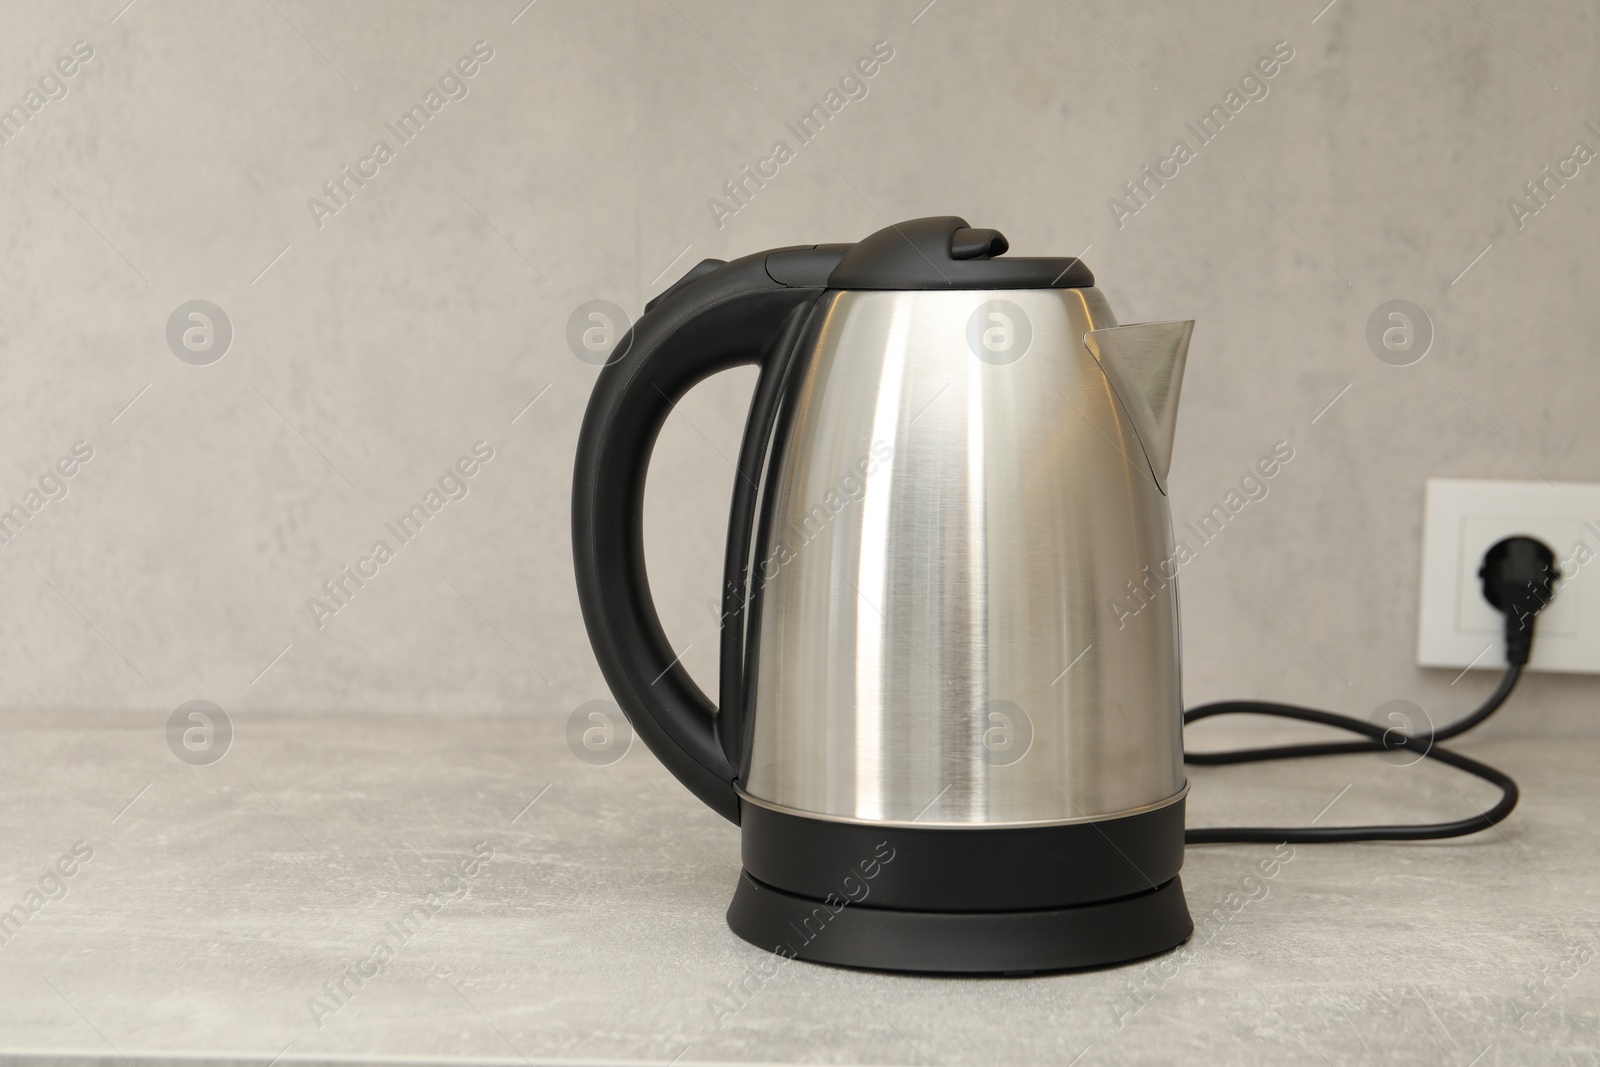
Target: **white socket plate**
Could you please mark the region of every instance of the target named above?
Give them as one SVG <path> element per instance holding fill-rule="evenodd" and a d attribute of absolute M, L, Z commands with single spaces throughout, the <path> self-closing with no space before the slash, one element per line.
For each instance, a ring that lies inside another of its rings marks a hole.
<path fill-rule="evenodd" d="M 1502 538 L 1516 534 L 1532 535 L 1547 543 L 1555 553 L 1563 576 L 1554 599 L 1539 616 L 1530 670 L 1600 673 L 1600 511 L 1600 484 L 1431 479 L 1426 484 L 1417 663 L 1425 667 L 1504 669 L 1503 616 L 1483 599 L 1477 572 L 1486 549 Z"/>

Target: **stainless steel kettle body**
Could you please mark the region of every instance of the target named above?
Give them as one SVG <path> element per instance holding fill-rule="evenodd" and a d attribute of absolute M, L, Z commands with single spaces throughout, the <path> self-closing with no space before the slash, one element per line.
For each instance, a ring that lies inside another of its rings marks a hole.
<path fill-rule="evenodd" d="M 798 359 L 791 411 L 773 451 L 767 486 L 775 500 L 757 543 L 759 590 L 745 794 L 752 802 L 814 816 L 901 825 L 967 827 L 1051 824 L 1128 815 L 1178 800 L 1184 792 L 1176 603 L 1170 582 L 1140 584 L 1174 556 L 1168 508 L 1133 422 L 1084 336 L 1116 325 L 1097 288 L 829 293 Z M 1131 582 L 1148 602 L 1135 616 L 1114 612 Z M 990 353 L 980 335 L 991 328 L 1022 350 Z M 980 343 L 968 342 L 976 318 Z"/>
<path fill-rule="evenodd" d="M 742 827 L 743 869 L 728 918 L 733 931 L 764 948 L 816 961 L 908 971 L 1014 973 L 1097 965 L 1145 956 L 1180 944 L 1193 929 L 1181 893 L 1184 794 L 1176 570 L 1165 487 L 1191 322 L 1119 327 L 1087 268 L 1075 259 L 1004 259 L 1005 238 L 944 216 L 898 224 L 852 245 L 810 246 L 699 266 L 651 305 L 597 381 L 580 442 L 574 489 L 574 553 L 586 623 L 607 681 L 644 741 L 689 788 Z M 678 664 L 650 603 L 638 525 L 649 449 L 670 405 L 700 377 L 741 361 L 762 366 L 738 464 L 727 546 L 719 707 L 713 708 Z"/>

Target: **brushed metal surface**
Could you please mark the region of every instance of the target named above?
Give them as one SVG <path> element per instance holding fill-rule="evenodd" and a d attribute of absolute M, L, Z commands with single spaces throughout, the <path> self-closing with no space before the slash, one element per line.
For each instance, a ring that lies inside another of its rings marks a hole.
<path fill-rule="evenodd" d="M 736 786 L 736 791 L 744 802 L 781 813 L 802 816 L 820 821 L 859 825 L 943 828 L 980 825 L 988 829 L 1058 826 L 1089 822 L 1102 822 L 1109 818 L 1121 818 L 1139 815 L 1158 810 L 1184 800 L 1189 795 L 1190 785 L 1186 781 L 1177 794 L 1153 803 L 1111 813 L 1087 814 L 1048 820 L 1031 819 L 1008 822 L 1000 821 L 985 821 L 980 824 L 941 823 L 927 816 L 913 820 L 872 819 L 800 810 L 756 797 Z"/>
<path fill-rule="evenodd" d="M 1179 389 L 1194 324 L 1192 320 L 1140 324 L 1092 331 L 1085 335 L 1085 344 L 1101 365 L 1133 423 L 1144 446 L 1159 487 L 1165 492 L 1176 428 Z"/>
<path fill-rule="evenodd" d="M 1103 296 L 1095 289 L 934 292 L 847 292 L 830 296 L 813 345 L 801 353 L 786 419 L 766 472 L 771 516 L 759 534 L 752 721 L 744 789 L 751 797 L 788 810 L 840 818 L 950 826 L 1055 822 L 1120 814 L 1176 798 L 1184 788 L 1177 610 L 1172 582 L 1151 577 L 1174 553 L 1166 498 L 1156 485 L 1133 423 L 1083 339 L 1087 331 L 1116 325 Z M 1112 601 L 1130 596 L 1129 583 L 1144 586 L 1145 608 L 1120 620 Z"/>

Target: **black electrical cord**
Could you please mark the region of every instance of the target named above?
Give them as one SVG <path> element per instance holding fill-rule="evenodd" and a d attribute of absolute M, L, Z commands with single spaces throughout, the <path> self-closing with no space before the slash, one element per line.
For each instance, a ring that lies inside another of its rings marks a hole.
<path fill-rule="evenodd" d="M 1500 801 L 1479 816 L 1445 823 L 1285 828 L 1258 827 L 1192 828 L 1186 831 L 1186 844 L 1237 842 L 1260 843 L 1313 843 L 1424 840 L 1462 836 L 1489 828 L 1507 817 L 1515 807 L 1520 793 L 1513 779 L 1494 767 L 1440 747 L 1439 742 L 1458 735 L 1482 722 L 1502 704 L 1520 679 L 1522 666 L 1514 665 L 1507 670 L 1494 694 L 1474 712 L 1443 729 L 1419 736 L 1347 716 L 1299 706 L 1249 701 L 1225 701 L 1201 706 L 1184 712 L 1185 724 L 1224 714 L 1255 714 L 1326 725 L 1365 735 L 1362 741 L 1300 744 L 1215 752 L 1186 753 L 1185 762 L 1200 765 L 1225 765 L 1278 759 L 1403 750 L 1443 762 L 1492 783 L 1502 791 Z"/>
<path fill-rule="evenodd" d="M 1482 723 L 1500 707 L 1514 689 L 1531 654 L 1535 616 L 1552 598 L 1554 581 L 1560 577 L 1550 548 L 1527 536 L 1504 539 L 1489 550 L 1479 574 L 1487 600 L 1505 614 L 1508 668 L 1491 696 L 1473 712 L 1443 728 L 1416 735 L 1336 713 L 1292 705 L 1252 701 L 1222 701 L 1184 711 L 1184 725 L 1223 714 L 1254 714 L 1324 725 L 1363 735 L 1360 741 L 1313 743 L 1187 754 L 1184 762 L 1199 765 L 1224 765 L 1282 759 L 1405 750 L 1447 764 L 1495 785 L 1502 792 L 1498 802 L 1478 816 L 1448 822 L 1411 824 L 1314 827 L 1200 827 L 1186 830 L 1186 844 L 1229 843 L 1313 843 L 1428 840 L 1462 836 L 1484 830 L 1504 820 L 1516 806 L 1520 792 L 1514 780 L 1499 769 L 1443 748 L 1439 743 L 1460 735 Z"/>

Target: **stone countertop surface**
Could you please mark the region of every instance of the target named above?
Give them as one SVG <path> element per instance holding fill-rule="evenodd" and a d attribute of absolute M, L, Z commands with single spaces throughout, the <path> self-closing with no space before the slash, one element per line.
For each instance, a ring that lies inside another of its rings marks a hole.
<path fill-rule="evenodd" d="M 1507 739 L 1455 746 L 1507 769 L 1523 786 L 1522 804 L 1502 828 L 1447 843 L 1301 846 L 1279 852 L 1264 846 L 1193 846 L 1182 873 L 1197 933 L 1183 950 L 1132 966 L 1038 978 L 948 979 L 872 974 L 775 959 L 731 935 L 722 918 L 737 876 L 738 830 L 698 804 L 638 743 L 608 766 L 577 759 L 559 717 L 236 717 L 227 754 L 204 766 L 176 759 L 161 716 L 14 716 L 1 722 L 0 912 L 20 906 L 25 919 L 0 927 L 0 1061 L 9 1063 L 344 1062 L 989 1064 L 996 1063 L 1457 1064 L 1600 1063 L 1599 741 Z M 1454 819 L 1489 806 L 1494 790 L 1440 765 L 1396 766 L 1374 756 L 1191 771 L 1190 824 L 1338 822 Z"/>

